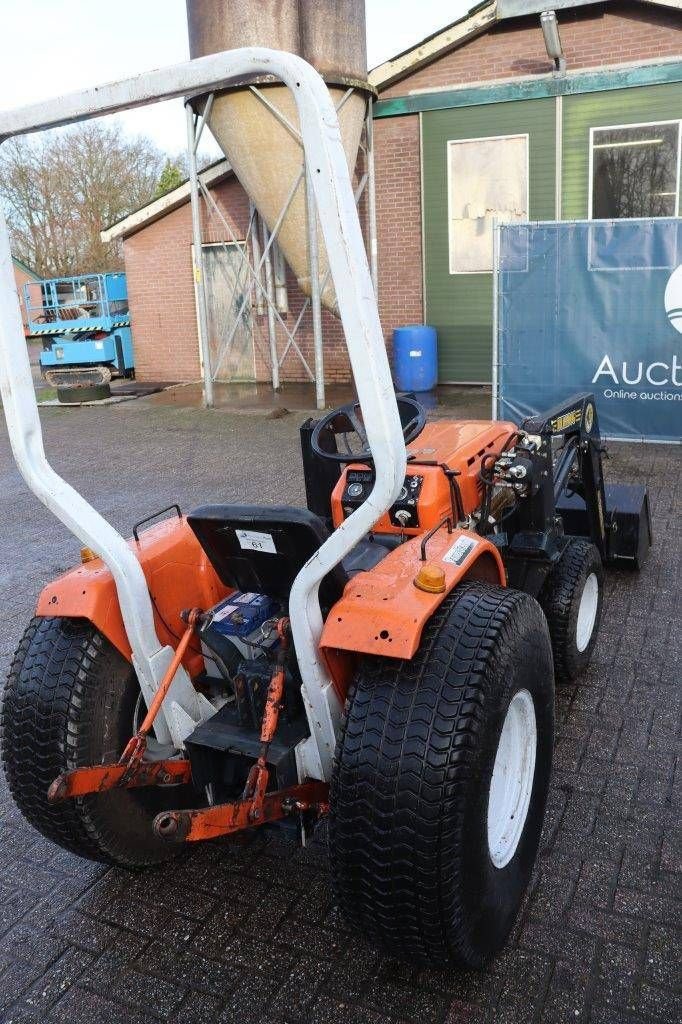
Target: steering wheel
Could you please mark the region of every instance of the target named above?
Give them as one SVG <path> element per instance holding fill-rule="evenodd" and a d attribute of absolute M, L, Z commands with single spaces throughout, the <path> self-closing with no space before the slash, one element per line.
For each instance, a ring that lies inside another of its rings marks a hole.
<path fill-rule="evenodd" d="M 360 405 L 357 401 L 339 407 L 329 412 L 316 423 L 311 436 L 311 446 L 314 453 L 323 458 L 345 464 L 356 461 L 371 465 L 374 461 L 368 442 Z M 426 422 L 426 411 L 415 399 L 401 396 L 396 398 L 405 444 L 410 444 L 422 431 Z"/>

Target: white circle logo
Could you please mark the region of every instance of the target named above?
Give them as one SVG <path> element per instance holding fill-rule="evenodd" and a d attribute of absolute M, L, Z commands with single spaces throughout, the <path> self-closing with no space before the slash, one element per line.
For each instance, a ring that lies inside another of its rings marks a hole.
<path fill-rule="evenodd" d="M 664 300 L 666 312 L 671 325 L 682 335 L 682 264 L 674 270 L 669 279 L 665 291 Z"/>
<path fill-rule="evenodd" d="M 588 403 L 585 409 L 585 429 L 587 433 L 590 433 L 592 429 L 594 420 L 594 408 L 592 403 Z"/>

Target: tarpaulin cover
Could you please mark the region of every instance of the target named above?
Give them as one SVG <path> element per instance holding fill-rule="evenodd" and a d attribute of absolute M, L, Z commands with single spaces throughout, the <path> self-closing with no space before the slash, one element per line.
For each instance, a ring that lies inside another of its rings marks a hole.
<path fill-rule="evenodd" d="M 602 432 L 606 437 L 680 442 L 682 438 L 682 220 L 660 219 L 501 225 L 499 229 L 497 313 L 498 417 L 516 421 L 547 408 L 582 390 L 595 393 Z"/>

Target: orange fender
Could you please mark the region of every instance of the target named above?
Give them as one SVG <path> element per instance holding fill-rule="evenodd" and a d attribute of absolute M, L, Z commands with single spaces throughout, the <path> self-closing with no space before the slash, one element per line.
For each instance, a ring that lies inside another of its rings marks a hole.
<path fill-rule="evenodd" d="M 195 607 L 205 610 L 215 605 L 231 591 L 220 580 L 185 519 L 175 519 L 161 522 L 140 534 L 140 541 L 128 541 L 141 563 L 153 601 L 155 625 L 161 642 L 175 648 L 187 627 L 180 617 L 181 611 Z M 121 614 L 114 580 L 109 570 L 98 557 L 71 570 L 45 587 L 37 602 L 36 615 L 87 618 L 130 661 L 131 651 Z M 188 650 L 182 663 L 191 676 L 203 670 L 203 659 L 195 642 Z"/>
<path fill-rule="evenodd" d="M 320 645 L 330 665 L 336 660 L 335 652 L 354 652 L 409 659 L 413 657 L 419 646 L 424 626 L 454 587 L 465 579 L 482 579 L 506 587 L 506 574 L 499 552 L 489 541 L 468 530 L 455 529 L 449 533 L 444 525 L 426 542 L 426 563 L 419 557 L 423 537 L 412 538 L 393 550 L 372 571 L 359 573 L 346 585 L 343 596 L 329 612 L 323 630 Z M 426 564 L 433 565 L 443 570 L 445 578 L 445 590 L 439 593 L 429 593 L 417 588 L 414 581 L 420 568 Z"/>

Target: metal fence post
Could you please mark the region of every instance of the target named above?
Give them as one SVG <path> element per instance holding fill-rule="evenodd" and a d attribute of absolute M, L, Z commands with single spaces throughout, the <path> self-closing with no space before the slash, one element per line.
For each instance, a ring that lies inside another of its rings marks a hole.
<path fill-rule="evenodd" d="M 194 113 L 190 104 L 186 103 L 185 107 L 186 115 L 188 156 L 193 244 L 193 272 L 197 302 L 199 342 L 202 364 L 204 407 L 211 408 L 214 404 L 213 382 L 208 334 L 208 320 L 205 288 L 199 192 L 197 176 L 197 142 Z"/>
<path fill-rule="evenodd" d="M 499 400 L 498 396 L 499 380 L 499 300 L 498 296 L 499 282 L 499 256 L 500 226 L 496 218 L 493 221 L 493 308 L 492 371 L 492 419 L 497 420 L 499 412 Z"/>
<path fill-rule="evenodd" d="M 306 167 L 305 185 L 306 213 L 308 240 L 308 257 L 311 287 L 311 308 L 313 333 L 316 400 L 316 409 L 324 409 L 326 404 L 325 395 L 324 362 L 321 310 L 321 299 L 319 273 L 319 252 L 317 230 L 317 212 L 313 188 L 309 178 L 309 173 Z"/>
<path fill-rule="evenodd" d="M 376 298 L 378 303 L 378 254 L 376 197 L 375 178 L 375 169 L 373 147 L 373 100 L 369 96 L 367 104 L 366 129 L 368 183 L 367 181 L 369 250 L 370 270 Z"/>
<path fill-rule="evenodd" d="M 273 391 L 278 391 L 280 387 L 279 362 L 277 347 L 276 322 L 275 315 L 275 298 L 272 259 L 272 247 L 269 243 L 270 234 L 263 218 L 261 216 L 262 243 L 265 256 L 265 273 L 267 306 L 268 330 L 271 362 L 272 382 Z"/>

